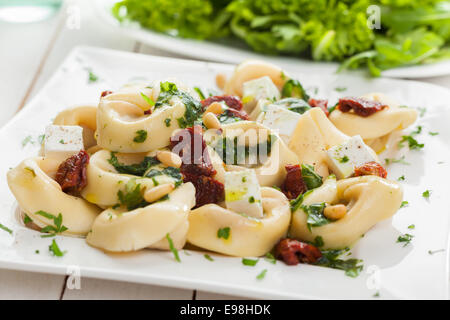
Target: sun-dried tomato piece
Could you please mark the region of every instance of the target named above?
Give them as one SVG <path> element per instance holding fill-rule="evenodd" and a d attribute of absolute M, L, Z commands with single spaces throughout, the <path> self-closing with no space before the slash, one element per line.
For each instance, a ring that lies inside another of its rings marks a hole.
<path fill-rule="evenodd" d="M 321 251 L 316 247 L 312 245 L 293 239 L 286 238 L 281 240 L 275 247 L 275 257 L 283 261 L 288 265 L 296 265 L 299 263 L 315 264 L 322 256 Z"/>
<path fill-rule="evenodd" d="M 373 100 L 369 100 L 364 98 L 347 97 L 340 99 L 337 107 L 340 111 L 344 112 L 348 112 L 352 110 L 356 114 L 360 116 L 365 117 L 369 116 L 388 107 L 388 106 L 377 101 Z"/>
<path fill-rule="evenodd" d="M 379 164 L 379 163 L 373 161 L 365 163 L 361 166 L 355 168 L 355 176 L 373 175 L 385 178 L 387 177 L 387 172 L 384 167 Z"/>
<path fill-rule="evenodd" d="M 327 107 L 328 103 L 328 100 L 326 99 L 315 99 L 311 98 L 308 102 L 311 107 L 318 107 L 323 110 L 327 117 L 329 116 L 329 112 Z"/>
<path fill-rule="evenodd" d="M 183 176 L 183 182 L 193 182 L 196 190 L 196 207 L 211 203 L 217 203 L 224 200 L 224 185 L 212 177 L 217 173 L 212 165 L 205 142 L 203 138 L 203 134 L 201 126 L 193 126 L 193 127 L 181 130 L 171 137 L 171 146 L 172 151 L 180 156 L 182 160 L 182 164 L 180 170 Z"/>
<path fill-rule="evenodd" d="M 146 115 L 150 115 L 152 113 L 151 109 L 147 109 L 149 110 L 145 110 L 144 113 Z"/>
<path fill-rule="evenodd" d="M 183 174 L 184 182 L 191 182 L 195 187 L 196 191 L 195 195 L 196 199 L 196 204 L 194 208 L 197 208 L 210 203 L 216 203 L 220 202 L 224 200 L 224 185 L 220 182 L 211 177 L 202 175 L 195 175 L 184 172 Z"/>
<path fill-rule="evenodd" d="M 76 195 L 87 185 L 87 178 L 86 174 L 87 166 L 89 162 L 89 156 L 87 152 L 82 150 L 77 154 L 72 156 L 65 160 L 59 167 L 56 174 L 55 179 L 57 183 L 61 186 L 63 192 Z"/>
<path fill-rule="evenodd" d="M 206 148 L 206 143 L 203 138 L 203 131 L 201 126 L 195 125 L 196 126 L 181 130 L 171 137 L 170 143 L 170 147 L 173 152 L 181 157 L 182 161 L 181 172 L 190 174 L 212 176 L 216 174 L 216 171 L 212 165 L 209 155 Z"/>
<path fill-rule="evenodd" d="M 106 90 L 108 91 L 103 91 L 101 94 L 101 98 L 113 93 L 112 91 Z"/>
<path fill-rule="evenodd" d="M 241 101 L 238 97 L 229 95 L 223 95 L 221 96 L 212 96 L 205 99 L 201 101 L 203 108 L 205 109 L 211 104 L 214 102 L 225 102 L 225 103 L 228 107 L 233 109 L 236 110 L 242 110 L 243 106 L 242 102 Z"/>
<path fill-rule="evenodd" d="M 302 173 L 300 165 L 286 165 L 285 167 L 287 174 L 284 182 L 281 187 L 282 192 L 285 194 L 288 199 L 294 199 L 298 197 L 298 195 L 307 191 L 307 187 L 302 177 Z"/>

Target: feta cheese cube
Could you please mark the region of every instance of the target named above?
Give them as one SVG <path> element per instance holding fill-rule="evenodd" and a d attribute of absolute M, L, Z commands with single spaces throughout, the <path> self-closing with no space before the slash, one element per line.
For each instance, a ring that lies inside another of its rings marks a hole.
<path fill-rule="evenodd" d="M 294 131 L 301 116 L 300 114 L 289 110 L 281 106 L 271 104 L 263 107 L 263 111 L 258 117 L 256 122 L 260 123 L 265 126 L 273 130 L 277 130 L 281 138 L 288 144 L 291 137 Z"/>
<path fill-rule="evenodd" d="M 225 198 L 226 206 L 228 209 L 241 214 L 245 214 L 251 217 L 258 218 L 263 218 L 263 213 L 262 200 L 260 188 L 255 171 L 251 169 L 247 169 L 240 171 L 225 172 Z"/>
<path fill-rule="evenodd" d="M 83 128 L 79 126 L 48 125 L 45 130 L 44 147 L 44 156 L 50 158 L 58 160 L 62 162 L 71 156 L 78 153 L 80 150 L 84 149 L 83 138 Z"/>
<path fill-rule="evenodd" d="M 327 150 L 327 161 L 328 165 L 338 179 L 348 178 L 353 174 L 355 168 L 371 161 L 379 162 L 378 158 L 373 150 L 364 143 L 361 137 L 358 135 L 352 137 L 342 144 L 332 147 Z"/>
<path fill-rule="evenodd" d="M 247 113 L 250 113 L 254 108 L 259 100 L 262 99 L 276 100 L 280 99 L 280 93 L 278 89 L 272 81 L 267 75 L 263 77 L 248 81 L 243 83 L 243 98 L 244 108 Z"/>

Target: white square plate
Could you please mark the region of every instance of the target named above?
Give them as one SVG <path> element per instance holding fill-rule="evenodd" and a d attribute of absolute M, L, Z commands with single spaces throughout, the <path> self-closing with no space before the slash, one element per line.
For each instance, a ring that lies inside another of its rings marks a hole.
<path fill-rule="evenodd" d="M 402 151 L 410 165 L 394 164 L 388 168 L 390 178 L 395 179 L 404 174 L 407 180 L 402 183 L 409 206 L 400 210 L 392 219 L 379 224 L 367 233 L 352 249 L 353 257 L 363 259 L 365 268 L 358 278 L 346 277 L 342 271 L 308 265 L 287 266 L 280 262 L 275 265 L 261 259 L 255 267 L 243 266 L 241 259 L 212 254 L 213 262 L 206 260 L 201 252 L 180 252 L 182 263 L 175 262 L 171 253 L 147 250 L 126 254 L 106 254 L 87 245 L 83 239 L 57 236 L 57 241 L 61 249 L 67 251 L 63 258 L 53 257 L 48 250 L 51 239 L 41 238 L 40 234 L 21 226 L 16 216 L 17 204 L 7 185 L 6 172 L 25 158 L 36 155 L 39 148 L 37 138 L 60 110 L 79 104 L 96 104 L 102 90 L 115 90 L 125 83 L 135 80 L 175 77 L 192 86 L 199 86 L 205 89 L 215 87 L 215 75 L 219 72 L 230 72 L 234 66 L 229 65 L 179 60 L 93 48 L 81 47 L 73 51 L 38 95 L 0 131 L 0 144 L 3 150 L 0 160 L 0 222 L 14 230 L 13 236 L 0 230 L 0 267 L 37 272 L 65 274 L 70 266 L 79 266 L 82 276 L 196 289 L 257 298 L 371 298 L 378 291 L 381 298 L 448 298 L 448 272 L 449 268 L 448 249 L 450 170 L 450 107 L 450 91 L 436 86 L 415 82 L 382 79 L 370 80 L 353 77 L 294 73 L 312 94 L 316 89 L 317 96 L 333 99 L 343 95 L 358 95 L 374 91 L 383 92 L 397 98 L 402 104 L 428 108 L 418 124 L 424 127 L 417 139 L 426 144 L 422 151 Z M 414 235 L 413 241 L 406 247 L 396 242 L 398 235 L 409 232 Z M 98 82 L 89 83 L 88 70 L 99 76 Z M 264 280 L 257 280 L 256 276 L 264 269 L 269 269 Z M 29 135 L 36 142 L 22 146 L 22 140 Z M 423 199 L 422 192 L 428 189 L 432 190 L 430 200 Z M 345 93 L 336 91 L 337 86 L 348 88 Z M 430 136 L 428 131 L 437 131 L 440 135 Z M 414 231 L 407 228 L 412 224 L 416 225 Z M 438 251 L 430 255 L 429 250 Z"/>

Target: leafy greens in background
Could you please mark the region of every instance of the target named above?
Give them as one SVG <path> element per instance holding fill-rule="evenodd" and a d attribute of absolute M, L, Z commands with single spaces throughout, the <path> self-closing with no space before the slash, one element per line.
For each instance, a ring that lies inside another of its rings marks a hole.
<path fill-rule="evenodd" d="M 227 37 L 238 37 L 254 50 L 262 53 L 298 56 L 324 61 L 342 61 L 340 70 L 351 68 L 366 67 L 372 75 L 378 76 L 382 70 L 405 65 L 413 65 L 438 61 L 450 57 L 450 0 L 256 0 L 122 0 L 114 6 L 113 13 L 120 21 L 133 20 L 138 22 L 144 27 L 176 36 L 200 39 L 217 39 Z M 371 5 L 378 5 L 381 11 L 381 30 L 371 29 L 367 26 L 367 8 Z"/>

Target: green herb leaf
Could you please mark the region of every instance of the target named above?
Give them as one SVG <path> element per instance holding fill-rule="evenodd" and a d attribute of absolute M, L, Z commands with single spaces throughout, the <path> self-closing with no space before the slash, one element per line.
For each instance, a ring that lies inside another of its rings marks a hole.
<path fill-rule="evenodd" d="M 267 271 L 267 269 L 262 270 L 259 274 L 258 274 L 256 278 L 259 280 L 263 280 L 265 278 Z"/>
<path fill-rule="evenodd" d="M 408 206 L 409 204 L 409 202 L 407 201 L 402 201 L 401 206 L 400 204 L 400 208 L 403 208 Z"/>
<path fill-rule="evenodd" d="M 155 105 L 155 102 L 150 98 L 148 96 L 141 92 L 140 94 L 141 96 L 151 107 Z"/>
<path fill-rule="evenodd" d="M 407 234 L 401 235 L 397 238 L 397 243 L 404 243 L 403 247 L 405 247 L 410 244 L 414 236 L 410 234 L 406 233 Z"/>
<path fill-rule="evenodd" d="M 316 227 L 324 225 L 330 223 L 330 219 L 329 221 L 323 214 L 324 209 L 325 207 L 325 203 L 315 203 L 317 204 L 305 205 L 300 206 L 307 215 L 307 226 L 310 231 L 312 227 Z"/>
<path fill-rule="evenodd" d="M 422 195 L 425 199 L 429 199 L 432 191 L 431 190 L 427 190 L 423 192 Z"/>
<path fill-rule="evenodd" d="M 147 131 L 143 130 L 138 130 L 137 132 L 136 130 L 136 135 L 133 141 L 137 143 L 143 143 L 147 138 Z"/>
<path fill-rule="evenodd" d="M 166 235 L 166 239 L 167 239 L 169 243 L 169 247 L 173 254 L 175 259 L 177 262 L 181 262 L 178 251 L 174 246 L 173 242 L 168 232 Z"/>
<path fill-rule="evenodd" d="M 242 258 L 242 264 L 244 264 L 246 266 L 254 266 L 258 263 L 259 259 L 254 259 Z"/>
<path fill-rule="evenodd" d="M 285 97 L 293 97 L 302 99 L 307 100 L 309 100 L 309 96 L 306 92 L 301 84 L 298 80 L 291 79 L 287 81 L 286 81 L 282 89 L 282 96 Z"/>
<path fill-rule="evenodd" d="M 218 230 L 217 235 L 218 238 L 222 238 L 226 240 L 229 238 L 231 230 L 230 231 L 230 227 L 224 227 L 226 228 L 222 228 Z"/>
<path fill-rule="evenodd" d="M 276 264 L 276 259 L 269 251 L 265 256 L 265 260 L 273 264 Z"/>
<path fill-rule="evenodd" d="M 116 170 L 118 172 L 123 174 L 127 174 L 139 176 L 143 176 L 150 168 L 158 164 L 160 164 L 159 160 L 155 157 L 145 157 L 143 161 L 137 164 L 127 165 L 120 163 L 114 152 L 111 152 L 111 157 L 108 161 Z"/>
<path fill-rule="evenodd" d="M 309 190 L 317 188 L 321 186 L 323 182 L 322 181 L 322 177 L 319 175 L 314 171 L 314 167 L 311 165 L 306 164 L 302 164 L 301 167 L 301 172 L 303 180 L 305 183 L 308 189 Z"/>
<path fill-rule="evenodd" d="M 143 197 L 143 190 L 141 190 L 141 184 L 136 183 L 136 179 L 134 178 L 129 180 L 125 186 L 125 190 L 119 190 L 117 194 L 118 196 L 119 203 L 126 206 L 128 210 L 134 210 L 134 209 L 147 206 L 148 204 Z"/>
<path fill-rule="evenodd" d="M 215 260 L 209 255 L 207 254 L 204 254 L 204 257 L 208 260 L 212 262 Z"/>
<path fill-rule="evenodd" d="M 49 245 L 49 250 L 54 256 L 58 257 L 62 257 L 67 252 L 62 252 L 57 244 L 55 239 L 53 239 L 51 245 Z"/>
<path fill-rule="evenodd" d="M 1 229 L 11 234 L 13 233 L 13 231 L 4 225 L 0 223 L 0 229 Z"/>

